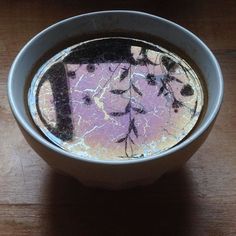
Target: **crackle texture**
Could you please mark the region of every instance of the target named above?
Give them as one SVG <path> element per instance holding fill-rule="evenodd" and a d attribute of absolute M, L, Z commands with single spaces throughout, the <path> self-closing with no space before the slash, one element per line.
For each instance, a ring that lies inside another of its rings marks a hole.
<path fill-rule="evenodd" d="M 28 94 L 28 102 L 31 114 L 35 123 L 50 140 L 62 148 L 86 158 L 93 158 L 110 160 L 148 157 L 164 151 L 172 147 L 182 140 L 193 128 L 197 121 L 203 106 L 203 93 L 199 78 L 187 62 L 175 54 L 161 47 L 143 41 L 125 38 L 102 38 L 81 43 L 61 51 L 43 65 L 33 79 Z"/>

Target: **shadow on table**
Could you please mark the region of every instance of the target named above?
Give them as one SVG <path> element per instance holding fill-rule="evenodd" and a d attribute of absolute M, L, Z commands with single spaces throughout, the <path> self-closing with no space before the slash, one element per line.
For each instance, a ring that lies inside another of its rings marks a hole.
<path fill-rule="evenodd" d="M 50 200 L 51 204 L 49 208 L 49 227 L 52 235 L 148 235 L 191 235 L 191 217 L 194 213 L 193 191 L 191 187 L 191 178 L 184 168 L 177 172 L 169 174 L 163 177 L 153 185 L 145 187 L 119 191 L 110 191 L 86 188 L 81 185 L 74 179 L 54 173 L 52 173 L 50 185 Z"/>

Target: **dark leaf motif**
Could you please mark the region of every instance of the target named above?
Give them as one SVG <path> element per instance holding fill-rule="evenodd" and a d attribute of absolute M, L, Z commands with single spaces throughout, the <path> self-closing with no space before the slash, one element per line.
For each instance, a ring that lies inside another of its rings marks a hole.
<path fill-rule="evenodd" d="M 144 109 L 140 108 L 132 107 L 132 109 L 138 113 L 142 114 L 146 114 L 146 111 Z"/>
<path fill-rule="evenodd" d="M 174 79 L 174 77 L 169 75 L 170 74 L 166 74 L 165 76 L 164 74 L 163 81 L 167 83 L 173 81 Z"/>
<path fill-rule="evenodd" d="M 131 56 L 127 58 L 127 62 L 128 62 L 132 65 L 136 65 L 136 60 L 132 57 L 134 56 Z"/>
<path fill-rule="evenodd" d="M 135 119 L 133 118 L 130 123 L 129 128 L 129 133 L 133 130 L 134 133 L 137 138 L 138 138 L 138 131 L 135 125 Z"/>
<path fill-rule="evenodd" d="M 172 108 L 175 108 L 173 109 L 178 108 L 183 106 L 183 103 L 175 98 L 174 99 L 174 100 L 172 104 Z"/>
<path fill-rule="evenodd" d="M 70 77 L 74 79 L 76 76 L 76 75 L 75 71 L 68 71 L 67 75 L 69 76 L 67 77 Z"/>
<path fill-rule="evenodd" d="M 160 96 L 164 91 L 164 86 L 162 86 L 159 91 L 157 95 L 158 96 Z"/>
<path fill-rule="evenodd" d="M 182 96 L 192 96 L 194 93 L 194 91 L 191 85 L 189 84 L 185 84 L 187 85 L 184 85 L 180 92 Z"/>
<path fill-rule="evenodd" d="M 124 93 L 128 90 L 124 90 L 117 89 L 109 91 L 111 92 L 111 93 L 119 95 Z"/>
<path fill-rule="evenodd" d="M 167 92 L 163 95 L 166 96 L 170 93 L 168 92 Z"/>
<path fill-rule="evenodd" d="M 148 55 L 144 55 L 143 58 L 141 58 L 137 59 L 136 64 L 138 64 L 142 66 L 145 65 L 157 65 L 157 64 L 151 61 L 147 56 Z"/>
<path fill-rule="evenodd" d="M 126 113 L 130 112 L 131 108 L 131 102 L 130 100 L 126 106 L 125 110 L 125 114 Z"/>
<path fill-rule="evenodd" d="M 93 64 L 88 64 L 86 68 L 88 72 L 92 73 L 93 72 L 95 71 L 95 65 Z"/>
<path fill-rule="evenodd" d="M 146 79 L 149 85 L 155 86 L 157 84 L 156 81 L 156 77 L 152 74 L 148 74 L 146 77 Z"/>
<path fill-rule="evenodd" d="M 129 139 L 133 145 L 134 144 L 135 144 L 131 137 L 129 135 Z"/>
<path fill-rule="evenodd" d="M 170 76 L 169 74 L 169 81 L 174 81 L 175 79 L 175 77 L 174 76 Z"/>
<path fill-rule="evenodd" d="M 140 51 L 139 55 L 147 55 L 147 49 L 146 49 L 142 47 Z"/>
<path fill-rule="evenodd" d="M 143 95 L 141 91 L 132 83 L 132 87 L 135 92 L 141 96 Z"/>
<path fill-rule="evenodd" d="M 127 157 L 129 156 L 127 150 L 127 138 L 125 141 L 125 153 Z"/>
<path fill-rule="evenodd" d="M 196 113 L 198 102 L 196 99 L 195 103 L 194 110 L 193 108 L 192 119 Z"/>
<path fill-rule="evenodd" d="M 133 127 L 133 131 L 136 137 L 138 138 L 138 131 L 135 125 Z"/>
<path fill-rule="evenodd" d="M 91 105 L 92 104 L 92 100 L 90 96 L 86 94 L 82 99 L 83 99 L 85 105 Z"/>
<path fill-rule="evenodd" d="M 184 83 L 182 81 L 175 77 L 175 81 L 179 83 Z"/>
<path fill-rule="evenodd" d="M 168 90 L 166 84 L 166 80 L 161 78 L 160 80 L 162 84 L 162 85 L 164 88 L 164 89 Z"/>
<path fill-rule="evenodd" d="M 179 83 L 183 83 L 183 82 L 174 76 L 172 76 L 168 74 L 166 74 L 163 79 L 166 83 L 167 82 L 175 81 Z"/>
<path fill-rule="evenodd" d="M 156 63 L 152 62 L 147 56 L 148 49 L 144 48 L 141 48 L 141 50 L 139 54 L 140 55 L 144 56 L 141 58 L 137 59 L 136 64 L 145 65 L 151 64 L 152 65 L 156 65 Z"/>
<path fill-rule="evenodd" d="M 120 77 L 120 81 L 124 80 L 128 75 L 129 69 L 123 68 L 121 69 L 125 70 L 121 73 Z"/>
<path fill-rule="evenodd" d="M 127 138 L 125 137 L 123 138 L 122 138 L 116 141 L 116 143 L 120 143 L 124 142 Z"/>
<path fill-rule="evenodd" d="M 163 56 L 161 59 L 162 64 L 164 65 L 167 71 L 172 71 L 175 67 L 177 64 L 177 63 L 170 58 L 166 56 Z"/>
<path fill-rule="evenodd" d="M 133 128 L 134 124 L 134 120 L 135 122 L 134 117 L 130 122 L 129 126 L 129 130 L 128 133 L 130 133 Z"/>
<path fill-rule="evenodd" d="M 114 117 L 122 116 L 126 114 L 125 112 L 113 112 L 109 113 L 111 116 L 116 116 Z"/>

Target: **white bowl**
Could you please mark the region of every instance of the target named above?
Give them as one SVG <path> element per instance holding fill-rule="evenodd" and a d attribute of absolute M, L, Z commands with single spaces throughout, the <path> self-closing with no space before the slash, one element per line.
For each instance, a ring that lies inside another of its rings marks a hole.
<path fill-rule="evenodd" d="M 219 110 L 222 101 L 223 93 L 223 80 L 220 68 L 213 54 L 202 41 L 193 34 L 184 28 L 174 23 L 162 18 L 141 12 L 131 11 L 102 11 L 76 16 L 62 21 L 51 26 L 37 35 L 27 43 L 17 56 L 10 70 L 8 82 L 8 93 L 10 105 L 15 118 L 25 138 L 30 145 L 49 165 L 58 170 L 75 177 L 82 183 L 86 185 L 114 189 L 123 188 L 151 183 L 158 179 L 161 175 L 180 166 L 192 156 L 205 140 L 211 129 Z M 76 39 L 86 39 L 106 34 L 107 35 L 126 36 L 137 35 L 140 39 L 159 38 L 173 45 L 189 57 L 197 66 L 201 72 L 206 83 L 208 98 L 206 111 L 200 123 L 186 139 L 174 147 L 158 155 L 144 159 L 117 161 L 88 160 L 69 153 L 63 150 L 50 142 L 41 135 L 32 123 L 28 113 L 27 105 L 25 101 L 26 85 L 34 67 L 42 58 L 51 55 L 55 47 L 63 49 L 62 45 L 66 46 L 66 42 L 72 42 L 77 43 Z"/>

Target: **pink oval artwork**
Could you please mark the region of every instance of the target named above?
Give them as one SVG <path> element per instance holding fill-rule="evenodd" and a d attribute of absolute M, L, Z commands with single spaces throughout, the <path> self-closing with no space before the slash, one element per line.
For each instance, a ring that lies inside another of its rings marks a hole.
<path fill-rule="evenodd" d="M 63 149 L 69 152 L 84 158 L 106 160 L 125 160 L 151 157 L 171 148 L 180 142 L 194 127 L 203 108 L 204 96 L 199 77 L 187 62 L 175 54 L 159 46 L 139 40 L 119 37 L 111 37 L 91 40 L 70 47 L 60 52 L 41 66 L 31 83 L 28 94 L 28 103 L 30 112 L 36 125 L 49 140 Z"/>

